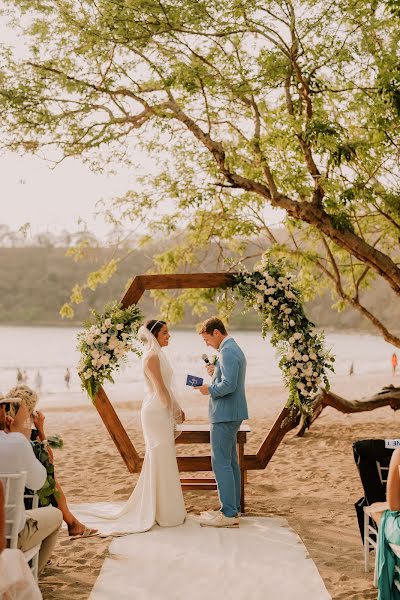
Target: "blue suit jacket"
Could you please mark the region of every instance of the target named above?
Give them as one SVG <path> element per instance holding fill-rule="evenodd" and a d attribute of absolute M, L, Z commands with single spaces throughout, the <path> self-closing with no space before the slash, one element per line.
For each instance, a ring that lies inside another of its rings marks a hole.
<path fill-rule="evenodd" d="M 246 357 L 234 339 L 230 338 L 223 343 L 218 361 L 217 361 L 212 383 L 209 387 L 210 398 L 209 405 L 209 417 L 210 423 L 237 421 L 241 421 L 248 418 L 248 412 L 245 391 Z"/>

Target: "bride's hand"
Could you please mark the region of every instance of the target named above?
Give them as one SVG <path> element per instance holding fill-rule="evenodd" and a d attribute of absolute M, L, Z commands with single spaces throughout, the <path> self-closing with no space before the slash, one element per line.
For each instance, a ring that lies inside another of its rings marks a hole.
<path fill-rule="evenodd" d="M 178 424 L 182 424 L 184 422 L 185 418 L 185 413 L 181 410 L 180 414 L 176 416 L 176 423 Z"/>

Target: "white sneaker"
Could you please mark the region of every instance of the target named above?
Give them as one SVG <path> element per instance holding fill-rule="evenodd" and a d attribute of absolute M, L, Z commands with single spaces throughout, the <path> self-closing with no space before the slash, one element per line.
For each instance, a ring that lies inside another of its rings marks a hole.
<path fill-rule="evenodd" d="M 214 517 L 220 513 L 222 511 L 216 510 L 211 510 L 211 509 L 209 510 L 203 511 L 199 514 L 203 517 L 207 517 L 211 518 Z"/>
<path fill-rule="evenodd" d="M 225 516 L 222 512 L 218 511 L 218 514 L 210 516 L 211 515 L 205 516 L 200 521 L 200 525 L 206 527 L 214 527 L 235 528 L 239 528 L 239 518 L 235 517 L 229 517 Z"/>
<path fill-rule="evenodd" d="M 221 513 L 221 511 L 219 510 L 206 510 L 208 511 L 203 511 L 199 514 L 202 516 L 207 517 L 205 516 L 212 517 L 213 517 Z M 237 517 L 241 517 L 241 512 L 238 512 L 236 516 Z"/>

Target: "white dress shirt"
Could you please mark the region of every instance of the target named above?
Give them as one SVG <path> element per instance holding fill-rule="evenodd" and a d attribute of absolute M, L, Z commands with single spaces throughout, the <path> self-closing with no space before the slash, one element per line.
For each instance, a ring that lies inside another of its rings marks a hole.
<path fill-rule="evenodd" d="M 30 442 L 20 433 L 6 433 L 0 430 L 0 473 L 17 473 L 23 471 L 27 471 L 26 488 L 36 491 L 41 488 L 45 483 L 47 476 L 46 468 L 36 459 Z M 26 519 L 24 510 L 22 514 L 19 531 L 23 529 Z M 20 501 L 23 503 L 23 496 Z"/>

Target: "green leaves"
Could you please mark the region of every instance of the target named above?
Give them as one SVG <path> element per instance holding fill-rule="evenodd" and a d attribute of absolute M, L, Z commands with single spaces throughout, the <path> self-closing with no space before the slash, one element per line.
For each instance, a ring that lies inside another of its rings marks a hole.
<path fill-rule="evenodd" d="M 46 481 L 42 488 L 36 492 L 39 499 L 39 506 L 47 506 L 56 502 L 58 494 L 56 490 L 56 484 L 54 476 L 54 466 L 50 461 L 50 457 L 44 444 L 39 441 L 33 441 L 31 443 L 35 456 L 46 469 L 47 475 Z M 57 436 L 53 436 L 53 440 L 57 445 L 56 447 L 62 447 L 62 440 Z M 33 494 L 33 490 L 26 490 L 26 494 Z"/>
<path fill-rule="evenodd" d="M 146 174 L 111 207 L 107 217 L 122 227 L 143 224 L 145 241 L 156 235 L 169 241 L 169 247 L 155 258 L 155 268 L 164 272 L 200 268 L 210 247 L 218 249 L 218 267 L 227 256 L 239 256 L 255 243 L 259 254 L 274 237 L 268 225 L 284 221 L 282 214 L 272 214 L 269 205 L 286 212 L 300 238 L 306 230 L 308 239 L 320 239 L 321 223 L 327 223 L 323 233 L 340 258 L 338 270 L 348 276 L 351 257 L 362 261 L 388 280 L 397 272 L 399 218 L 395 203 L 400 186 L 398 168 L 400 95 L 398 50 L 400 39 L 395 0 L 389 2 L 394 14 L 389 13 L 386 2 L 326 2 L 313 0 L 297 3 L 219 0 L 160 2 L 153 0 L 62 0 L 5 0 L 14 28 L 20 27 L 27 43 L 27 56 L 21 59 L 11 50 L 3 51 L 0 61 L 2 129 L 8 148 L 46 154 L 49 148 L 60 157 L 80 156 L 98 170 L 113 164 L 133 164 L 133 156 L 138 147 L 153 161 L 150 169 L 136 169 Z M 117 267 L 118 258 L 95 272 L 75 288 L 61 315 L 72 316 L 74 303 L 81 301 L 84 292 L 107 282 Z M 380 264 L 369 258 L 379 252 Z M 313 276 L 305 275 L 308 289 Z M 313 210 L 301 210 L 312 203 Z"/>

